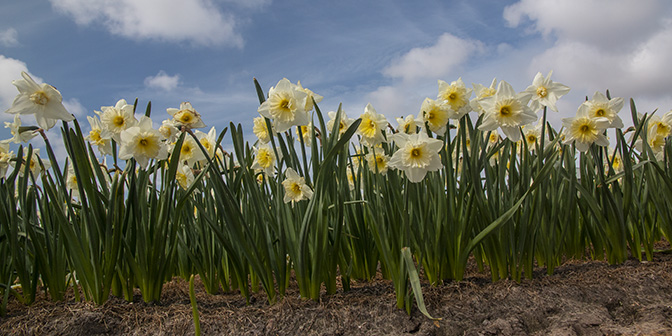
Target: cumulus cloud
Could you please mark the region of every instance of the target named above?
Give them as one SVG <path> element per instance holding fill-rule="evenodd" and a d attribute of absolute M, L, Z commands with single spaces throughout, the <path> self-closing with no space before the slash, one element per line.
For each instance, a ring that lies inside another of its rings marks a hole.
<path fill-rule="evenodd" d="M 236 23 L 235 18 L 231 15 L 223 12 L 210 0 L 50 0 L 55 9 L 72 17 L 78 25 L 102 25 L 113 34 L 137 40 L 157 39 L 162 41 L 177 42 L 187 41 L 202 45 L 230 45 L 242 48 L 243 38 L 235 31 Z"/>
<path fill-rule="evenodd" d="M 150 76 L 146 77 L 144 81 L 144 85 L 149 88 L 162 89 L 160 90 L 169 91 L 173 90 L 178 87 L 179 81 L 179 75 L 169 76 L 165 71 L 161 70 L 156 76 Z"/>
<path fill-rule="evenodd" d="M 13 28 L 10 28 L 3 31 L 0 31 L 0 45 L 2 46 L 9 47 L 16 46 L 19 44 L 18 39 L 18 35 L 17 31 Z"/>
<path fill-rule="evenodd" d="M 475 54 L 482 53 L 485 48 L 482 42 L 474 40 L 465 40 L 448 33 L 443 33 L 434 45 L 427 47 L 414 48 L 402 56 L 392 62 L 390 65 L 383 69 L 383 74 L 388 77 L 399 78 L 410 82 L 422 79 L 430 78 L 435 79 L 447 75 L 457 67 L 465 62 L 470 57 Z"/>
<path fill-rule="evenodd" d="M 86 109 L 81 103 L 78 99 L 74 98 L 69 98 L 71 99 L 63 100 L 63 104 L 67 111 L 72 114 L 76 117 L 82 119 L 80 118 L 84 118 L 87 114 L 87 110 Z"/>
<path fill-rule="evenodd" d="M 19 60 L 0 55 L 0 111 L 4 112 L 6 110 L 11 107 L 12 102 L 18 93 L 17 88 L 12 83 L 13 80 L 20 79 L 22 71 L 28 71 L 25 63 Z M 0 119 L 5 120 L 9 120 L 5 113 L 0 113 L 3 115 Z M 40 80 L 36 77 L 32 77 L 36 80 Z"/>

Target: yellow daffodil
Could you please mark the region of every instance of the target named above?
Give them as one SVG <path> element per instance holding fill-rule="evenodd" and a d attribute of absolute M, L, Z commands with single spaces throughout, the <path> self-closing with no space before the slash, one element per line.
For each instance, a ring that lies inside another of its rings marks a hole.
<path fill-rule="evenodd" d="M 263 170 L 266 175 L 271 176 L 274 174 L 276 158 L 273 148 L 268 144 L 264 144 L 257 147 L 252 147 L 255 153 L 255 157 L 253 163 L 251 167 L 253 169 L 259 169 Z"/>
<path fill-rule="evenodd" d="M 390 157 L 384 153 L 383 147 L 376 147 L 370 149 L 368 153 L 365 157 L 367 161 L 370 172 L 379 173 L 385 175 L 388 169 L 388 164 Z"/>
<path fill-rule="evenodd" d="M 11 81 L 16 86 L 19 92 L 14 100 L 12 106 L 5 112 L 11 114 L 18 114 L 22 115 L 29 114 L 34 114 L 38 125 L 43 129 L 47 130 L 53 127 L 57 120 L 70 121 L 74 120 L 74 116 L 67 111 L 62 102 L 62 97 L 60 92 L 52 86 L 48 84 L 43 84 L 39 85 L 25 72 L 21 72 L 23 79 Z"/>
<path fill-rule="evenodd" d="M 302 86 L 300 81 L 298 81 L 296 85 L 298 90 L 303 91 L 307 96 L 305 101 L 305 105 L 304 107 L 305 111 L 309 111 L 313 110 L 314 106 L 314 105 L 313 101 L 318 104 L 323 98 L 323 96 L 316 94 L 312 91 L 310 89 L 304 88 Z"/>
<path fill-rule="evenodd" d="M 179 164 L 178 168 L 176 172 L 176 179 L 181 188 L 182 188 L 186 191 L 193 182 L 195 178 L 192 169 L 189 165 L 183 164 Z"/>
<path fill-rule="evenodd" d="M 259 141 L 259 143 L 264 144 L 269 142 L 270 141 L 270 137 L 266 123 L 265 118 L 261 116 L 253 118 L 253 132 L 257 137 Z"/>
<path fill-rule="evenodd" d="M 385 141 L 384 131 L 388 123 L 384 115 L 378 114 L 370 103 L 365 108 L 365 112 L 360 117 L 362 121 L 359 126 L 357 132 L 361 137 L 363 143 L 370 146 L 375 146 Z"/>
<path fill-rule="evenodd" d="M 167 143 L 172 143 L 176 142 L 180 135 L 180 130 L 171 119 L 166 119 L 162 121 L 162 125 L 158 129 L 161 134 Z"/>
<path fill-rule="evenodd" d="M 4 177 L 8 168 L 10 162 L 14 157 L 14 155 L 13 151 L 10 151 L 9 141 L 0 141 L 0 179 Z"/>
<path fill-rule="evenodd" d="M 450 118 L 450 114 L 449 107 L 443 102 L 438 100 L 434 100 L 427 98 L 422 102 L 421 111 L 418 117 L 424 128 L 426 124 L 433 133 L 442 135 L 445 131 Z"/>
<path fill-rule="evenodd" d="M 341 112 L 338 129 L 339 136 L 343 134 L 354 121 L 352 118 L 348 118 L 344 110 L 341 110 Z M 338 122 L 335 120 L 337 116 L 337 111 L 330 111 L 327 115 L 331 118 L 327 123 L 327 130 L 330 131 L 332 130 L 335 122 Z"/>
<path fill-rule="evenodd" d="M 397 130 L 404 133 L 409 134 L 413 134 L 417 133 L 418 127 L 421 127 L 422 125 L 419 121 L 415 120 L 415 116 L 413 115 L 409 115 L 404 118 L 396 118 L 396 120 L 399 126 L 398 126 Z"/>
<path fill-rule="evenodd" d="M 198 130 L 194 132 L 197 138 L 201 144 L 206 150 L 208 157 L 213 158 L 215 154 L 217 138 L 217 132 L 215 127 L 212 127 L 207 134 Z"/>
<path fill-rule="evenodd" d="M 600 146 L 608 146 L 609 142 L 605 135 L 603 134 L 605 129 L 609 126 L 609 120 L 601 117 L 597 118 L 590 117 L 587 113 L 587 110 L 579 108 L 576 116 L 572 118 L 566 118 L 562 120 L 565 129 L 564 134 L 564 143 L 569 144 L 573 142 L 579 151 L 585 152 L 589 149 L 590 145 L 594 143 Z"/>
<path fill-rule="evenodd" d="M 480 114 L 484 113 L 484 111 L 480 104 L 480 100 L 492 96 L 496 93 L 497 81 L 495 77 L 491 83 L 492 84 L 488 87 L 483 86 L 485 85 L 472 83 L 474 93 L 475 97 L 470 101 L 470 105 L 472 109 Z"/>
<path fill-rule="evenodd" d="M 449 108 L 451 112 L 450 115 L 450 119 L 459 119 L 472 110 L 469 103 L 472 92 L 472 89 L 467 89 L 461 78 L 458 78 L 458 80 L 454 81 L 449 84 L 442 80 L 438 80 L 439 90 L 437 100 L 443 101 Z"/>
<path fill-rule="evenodd" d="M 36 178 L 42 173 L 42 171 L 50 168 L 51 164 L 49 160 L 41 159 L 39 156 L 40 148 L 34 148 L 32 154 L 30 158 L 27 157 L 28 155 L 27 151 L 24 151 L 25 153 L 20 165 L 19 169 L 19 173 L 22 177 L 24 173 L 24 163 L 28 163 L 31 174 Z"/>

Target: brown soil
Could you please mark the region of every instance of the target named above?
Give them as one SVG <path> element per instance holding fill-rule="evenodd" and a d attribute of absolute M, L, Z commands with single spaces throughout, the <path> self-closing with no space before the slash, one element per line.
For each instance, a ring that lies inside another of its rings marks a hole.
<path fill-rule="evenodd" d="M 491 282 L 486 274 L 469 273 L 465 281 L 448 283 L 437 287 L 423 286 L 424 297 L 430 314 L 443 319 L 435 324 L 414 308 L 410 316 L 396 308 L 392 282 L 379 279 L 372 282 L 354 282 L 350 291 L 322 297 L 322 302 L 301 300 L 295 287 L 276 304 L 268 306 L 262 293 L 255 295 L 249 306 L 238 292 L 209 296 L 197 282 L 197 294 L 203 335 L 229 334 L 234 335 L 404 335 L 408 334 L 425 335 L 672 335 L 672 255 L 658 253 L 651 262 L 628 261 L 622 265 L 610 266 L 603 262 L 571 261 L 556 269 L 553 275 L 547 277 L 540 268 L 532 280 L 524 280 L 520 283 L 508 280 Z M 177 279 L 165 285 L 161 305 L 148 305 L 142 302 L 139 295 L 130 303 L 118 298 L 112 298 L 102 306 L 70 299 L 65 302 L 52 302 L 41 297 L 30 308 L 11 300 L 7 316 L 0 319 L 0 334 L 24 335 L 28 334 L 69 335 L 190 335 L 194 333 L 187 281 Z"/>

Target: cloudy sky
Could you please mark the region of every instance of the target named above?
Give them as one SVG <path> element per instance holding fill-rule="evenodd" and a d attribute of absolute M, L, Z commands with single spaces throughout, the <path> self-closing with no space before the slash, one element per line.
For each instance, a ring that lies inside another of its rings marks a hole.
<path fill-rule="evenodd" d="M 609 88 L 613 96 L 635 99 L 641 112 L 672 110 L 672 2 L 651 0 L 526 0 L 516 1 L 482 0 L 445 1 L 441 0 L 395 1 L 201 0 L 30 0 L 4 2 L 0 14 L 0 111 L 9 108 L 17 92 L 11 81 L 20 78 L 21 70 L 60 89 L 67 109 L 86 125 L 85 116 L 122 98 L 131 102 L 138 97 L 142 108 L 151 100 L 155 123 L 169 117 L 164 110 L 188 100 L 202 115 L 206 124 L 221 130 L 231 122 L 241 123 L 250 134 L 253 117 L 257 116 L 258 102 L 253 84 L 255 76 L 266 91 L 285 76 L 325 97 L 320 106 L 323 111 L 335 110 L 340 102 L 350 117 L 358 117 L 368 102 L 389 118 L 418 113 L 424 97 L 436 98 L 438 78 L 449 82 L 461 77 L 469 87 L 473 83 L 489 84 L 493 78 L 509 81 L 518 92 L 525 89 L 538 71 L 546 74 L 553 69 L 553 80 L 573 88 L 558 104 L 560 111 L 549 119 L 559 129 L 561 118 L 573 116 L 584 97 Z M 0 129 L 0 139 L 10 138 L 9 129 Z M 1 113 L 0 121 L 7 121 L 11 116 Z M 623 111 L 622 119 L 630 120 L 628 110 Z M 35 121 L 26 117 L 24 125 Z"/>

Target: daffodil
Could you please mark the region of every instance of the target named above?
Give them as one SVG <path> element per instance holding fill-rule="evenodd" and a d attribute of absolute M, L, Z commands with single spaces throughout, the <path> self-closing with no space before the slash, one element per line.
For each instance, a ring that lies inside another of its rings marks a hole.
<path fill-rule="evenodd" d="M 312 198 L 313 192 L 310 188 L 305 182 L 304 178 L 298 175 L 298 173 L 293 168 L 288 168 L 285 172 L 285 179 L 282 183 L 285 191 L 284 199 L 283 199 L 285 203 L 294 202 L 298 202 L 302 200 L 308 200 Z"/>
<path fill-rule="evenodd" d="M 178 168 L 176 172 L 176 179 L 180 187 L 186 191 L 193 182 L 195 178 L 191 167 L 185 164 L 179 164 Z"/>
<path fill-rule="evenodd" d="M 672 119 L 665 115 L 662 117 L 656 115 L 652 115 L 649 119 L 647 125 L 648 131 L 654 130 L 652 133 L 657 137 L 667 138 L 672 133 L 672 126 L 670 123 Z"/>
<path fill-rule="evenodd" d="M 68 192 L 71 192 L 73 197 L 79 198 L 79 191 L 77 179 L 74 168 L 74 166 L 70 164 L 68 167 L 66 178 L 66 188 Z"/>
<path fill-rule="evenodd" d="M 558 112 L 556 105 L 557 100 L 561 97 L 567 94 L 571 89 L 567 86 L 550 80 L 552 72 L 551 70 L 545 78 L 539 71 L 534 77 L 533 82 L 522 94 L 529 95 L 530 97 L 530 102 L 529 102 L 531 110 L 536 112 L 544 106 L 548 107 L 553 111 Z"/>
<path fill-rule="evenodd" d="M 409 115 L 404 118 L 396 118 L 396 120 L 399 126 L 398 127 L 398 131 L 401 132 L 408 134 L 413 134 L 417 133 L 418 127 L 421 127 L 422 125 L 419 121 L 415 120 L 415 116 L 413 115 Z"/>
<path fill-rule="evenodd" d="M 11 160 L 15 157 L 13 151 L 10 151 L 9 141 L 0 141 L 0 178 L 4 177 L 5 175 Z"/>
<path fill-rule="evenodd" d="M 133 113 L 134 107 L 128 104 L 125 99 L 121 99 L 113 106 L 105 106 L 101 107 L 101 111 L 94 111 L 99 116 L 104 129 L 108 130 L 112 134 L 112 138 L 118 143 L 122 141 L 120 137 L 121 132 L 131 127 L 135 126 L 138 122 Z"/>
<path fill-rule="evenodd" d="M 582 111 L 581 113 L 592 118 L 604 118 L 608 120 L 609 124 L 607 128 L 621 128 L 625 126 L 617 113 L 621 110 L 624 104 L 623 98 L 619 97 L 608 99 L 605 95 L 598 91 L 594 95 L 592 99 L 583 103 L 578 109 Z"/>
<path fill-rule="evenodd" d="M 304 107 L 305 111 L 309 111 L 313 110 L 314 106 L 314 105 L 313 101 L 318 104 L 323 98 L 323 96 L 316 94 L 312 91 L 310 89 L 304 88 L 302 86 L 300 81 L 298 81 L 296 85 L 298 90 L 303 91 L 307 96 L 305 101 L 305 105 Z"/>
<path fill-rule="evenodd" d="M 564 134 L 564 143 L 569 144 L 574 143 L 576 147 L 579 151 L 586 152 L 593 143 L 600 146 L 608 146 L 609 142 L 604 132 L 609 125 L 609 121 L 607 118 L 599 117 L 595 118 L 588 115 L 588 111 L 585 109 L 579 108 L 575 117 L 562 119 L 563 125 L 565 129 Z"/>
<path fill-rule="evenodd" d="M 348 118 L 345 111 L 341 109 L 340 120 L 338 121 L 339 125 L 338 128 L 339 136 L 343 134 L 350 126 L 355 120 L 351 118 Z M 335 122 L 336 122 L 337 112 L 335 111 L 329 111 L 328 115 L 330 119 L 327 123 L 327 130 L 330 131 L 332 130 Z"/>
<path fill-rule="evenodd" d="M 393 155 L 388 164 L 391 167 L 404 171 L 406 176 L 410 182 L 416 183 L 422 181 L 428 172 L 438 170 L 442 168 L 442 164 L 438 153 L 443 145 L 443 141 L 428 137 L 426 133 L 421 132 L 419 133 L 410 135 L 403 133 L 397 133 L 391 136 L 392 139 L 399 148 Z"/>
<path fill-rule="evenodd" d="M 472 83 L 474 93 L 475 97 L 470 101 L 470 105 L 472 109 L 480 114 L 484 113 L 484 111 L 480 104 L 480 100 L 492 96 L 496 93 L 497 81 L 495 77 L 491 83 L 492 84 L 488 87 L 483 86 L 485 85 Z"/>
<path fill-rule="evenodd" d="M 616 174 L 623 171 L 623 164 L 621 156 L 619 152 L 615 151 L 611 148 L 609 148 L 607 153 L 612 153 L 614 154 L 609 156 L 609 162 L 604 163 L 607 169 L 610 164 Z"/>
<path fill-rule="evenodd" d="M 38 125 L 43 129 L 47 130 L 53 127 L 57 120 L 70 121 L 74 120 L 74 116 L 67 111 L 62 102 L 62 97 L 60 92 L 55 88 L 48 84 L 43 84 L 39 85 L 25 72 L 21 72 L 23 79 L 11 81 L 16 86 L 19 92 L 14 100 L 12 106 L 5 112 L 12 114 L 34 114 Z"/>
<path fill-rule="evenodd" d="M 304 126 L 297 126 L 296 131 L 297 138 L 298 136 L 302 137 L 303 141 L 303 143 L 307 146 L 311 146 L 312 140 L 312 135 L 313 125 L 312 120 L 308 125 Z"/>
<path fill-rule="evenodd" d="M 498 86 L 497 92 L 493 96 L 482 99 L 480 103 L 485 112 L 482 124 L 478 128 L 485 132 L 500 128 L 505 135 L 510 139 L 515 142 L 520 139 L 520 127 L 537 120 L 537 116 L 527 105 L 530 96 L 520 95 L 517 94 L 509 83 L 501 81 Z"/>
<path fill-rule="evenodd" d="M 423 126 L 427 125 L 431 131 L 437 134 L 443 134 L 450 119 L 450 114 L 449 107 L 442 101 L 426 98 L 421 105 L 421 111 L 418 117 Z"/>
<path fill-rule="evenodd" d="M 19 168 L 19 173 L 22 177 L 24 173 L 24 163 L 28 162 L 29 169 L 32 175 L 36 178 L 42 173 L 42 171 L 50 168 L 51 164 L 49 160 L 41 159 L 39 156 L 40 148 L 36 148 L 32 150 L 32 154 L 30 158 L 28 158 L 28 153 L 24 154 L 23 161 L 22 159 Z"/>
<path fill-rule="evenodd" d="M 263 144 L 267 143 L 270 141 L 270 137 L 266 123 L 265 118 L 261 116 L 253 118 L 253 132 L 257 137 L 260 143 Z"/>
<path fill-rule="evenodd" d="M 143 170 L 147 167 L 150 159 L 162 160 L 168 158 L 168 149 L 166 144 L 162 141 L 163 137 L 159 131 L 152 128 L 152 122 L 149 117 L 143 116 L 136 126 L 131 127 L 121 132 L 120 136 L 121 140 L 121 146 L 119 150 L 119 158 L 125 160 L 134 158 Z"/>
<path fill-rule="evenodd" d="M 100 121 L 97 116 L 92 117 L 87 115 L 87 119 L 90 123 L 91 129 L 85 139 L 94 145 L 98 147 L 98 149 L 102 155 L 113 155 L 112 150 L 111 141 L 112 133 L 103 127 Z"/>
<path fill-rule="evenodd" d="M 310 121 L 310 116 L 306 108 L 306 101 L 308 94 L 291 83 L 288 79 L 285 78 L 279 81 L 277 85 L 269 90 L 269 98 L 259 106 L 258 111 L 261 115 L 272 120 L 274 131 L 280 133 L 284 132 L 293 126 L 298 126 L 307 125 Z"/>
<path fill-rule="evenodd" d="M 201 144 L 206 150 L 207 154 L 210 158 L 213 158 L 215 154 L 217 138 L 217 132 L 215 128 L 216 127 L 212 127 L 207 134 L 198 130 L 194 132 L 197 138 Z"/>
<path fill-rule="evenodd" d="M 438 80 L 439 90 L 437 99 L 444 101 L 451 111 L 450 118 L 455 119 L 459 119 L 471 111 L 470 98 L 472 93 L 472 89 L 467 89 L 461 78 L 458 78 L 458 80 L 454 81 L 449 84 L 442 80 Z"/>
<path fill-rule="evenodd" d="M 176 142 L 180 135 L 180 130 L 171 119 L 166 119 L 162 121 L 162 125 L 158 129 L 163 137 L 168 143 L 172 143 Z"/>
<path fill-rule="evenodd" d="M 384 153 L 383 147 L 376 147 L 370 149 L 368 153 L 365 157 L 367 161 L 370 171 L 375 173 L 379 173 L 384 176 L 388 170 L 388 164 L 390 160 L 390 157 Z"/>
<path fill-rule="evenodd" d="M 664 158 L 664 148 L 666 141 L 664 136 L 658 134 L 657 126 L 656 128 L 655 124 L 653 127 L 649 127 L 647 131 L 647 135 L 646 139 L 649 147 L 659 161 Z M 641 153 L 645 151 L 642 138 L 640 137 L 635 141 L 634 145 L 637 150 Z"/>
<path fill-rule="evenodd" d="M 20 118 L 18 114 L 14 116 L 14 120 L 11 124 L 10 122 L 5 122 L 5 128 L 9 128 L 13 138 L 6 140 L 11 142 L 16 143 L 28 142 L 37 135 L 37 130 L 24 130 L 22 127 L 22 123 Z"/>
<path fill-rule="evenodd" d="M 185 136 L 180 149 L 179 154 L 179 161 L 184 163 L 185 161 L 191 167 L 197 162 L 204 160 L 205 156 L 203 152 L 194 138 L 190 136 Z M 175 150 L 171 148 L 171 153 Z"/>
<path fill-rule="evenodd" d="M 370 146 L 375 146 L 385 141 L 384 130 L 388 123 L 384 115 L 378 114 L 370 103 L 365 108 L 365 112 L 360 117 L 362 120 L 357 131 L 357 132 L 361 137 L 363 143 Z"/>
<path fill-rule="evenodd" d="M 253 169 L 259 169 L 263 170 L 266 175 L 271 176 L 274 174 L 275 164 L 278 159 L 275 155 L 273 148 L 269 144 L 265 144 L 257 147 L 252 147 L 255 153 L 255 157 L 253 163 L 251 167 Z"/>
<path fill-rule="evenodd" d="M 522 128 L 524 136 L 523 142 L 524 140 L 527 144 L 527 148 L 531 151 L 534 151 L 536 147 L 536 143 L 540 142 L 541 136 L 541 132 L 543 125 L 540 121 L 537 125 L 533 126 L 527 125 Z"/>
<path fill-rule="evenodd" d="M 168 108 L 167 113 L 173 117 L 173 121 L 176 126 L 183 126 L 191 129 L 200 128 L 206 127 L 201 118 L 201 116 L 193 107 L 190 102 L 181 102 L 179 109 L 175 108 Z"/>

